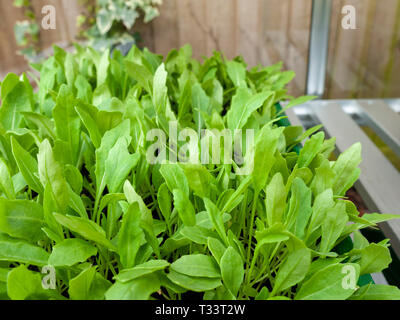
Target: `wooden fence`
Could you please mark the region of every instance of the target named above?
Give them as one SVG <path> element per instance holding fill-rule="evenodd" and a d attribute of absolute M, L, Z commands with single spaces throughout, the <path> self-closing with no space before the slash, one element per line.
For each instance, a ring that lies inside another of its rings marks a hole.
<path fill-rule="evenodd" d="M 222 50 L 229 59 L 241 53 L 250 66 L 258 64 L 267 65 L 280 61 L 284 62 L 285 69 L 293 69 L 297 75 L 290 87 L 290 94 L 299 95 L 305 93 L 308 58 L 309 33 L 311 17 L 312 0 L 164 0 L 161 10 L 161 15 L 151 23 L 137 25 L 137 30 L 141 33 L 145 46 L 154 51 L 165 55 L 169 50 L 187 43 L 192 44 L 194 56 L 200 58 L 204 55 L 211 55 L 213 50 Z M 330 43 L 325 97 L 332 98 L 400 97 L 400 73 L 395 71 L 400 69 L 400 0 L 333 0 Z M 76 17 L 82 10 L 75 0 L 31 0 L 39 19 L 42 6 L 49 4 L 55 5 L 57 12 L 57 30 L 42 30 L 39 45 L 43 48 L 49 47 L 51 43 L 69 42 L 73 40 L 76 33 Z M 20 72 L 27 67 L 23 60 L 15 54 L 17 49 L 14 38 L 13 29 L 15 21 L 23 18 L 22 12 L 12 6 L 12 0 L 0 0 L 0 76 L 10 71 Z M 341 8 L 348 3 L 356 7 L 357 30 L 344 30 L 341 26 L 342 15 Z"/>

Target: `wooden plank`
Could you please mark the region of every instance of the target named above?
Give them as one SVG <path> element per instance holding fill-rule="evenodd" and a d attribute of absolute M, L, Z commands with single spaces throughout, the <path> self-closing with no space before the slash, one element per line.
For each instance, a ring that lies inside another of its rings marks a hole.
<path fill-rule="evenodd" d="M 303 1 L 281 0 L 262 0 L 260 8 L 262 12 L 261 22 L 260 47 L 260 61 L 263 65 L 267 65 L 283 61 L 285 70 L 294 70 L 296 74 L 296 78 L 289 84 L 289 93 L 292 95 L 299 95 L 304 94 L 305 90 L 308 56 L 308 49 L 311 12 L 311 1 L 307 0 Z"/>
<path fill-rule="evenodd" d="M 245 1 L 241 0 L 236 0 L 237 12 L 237 23 L 236 28 L 237 36 L 237 54 L 242 55 L 249 67 L 257 65 L 260 61 L 260 44 L 261 22 L 260 0 L 249 0 Z M 255 16 L 255 19 L 249 19 L 249 16 Z"/>
<path fill-rule="evenodd" d="M 312 105 L 313 112 L 323 125 L 328 135 L 336 137 L 336 144 L 339 151 L 343 152 L 356 142 L 361 142 L 362 146 L 362 156 L 363 160 L 360 166 L 361 170 L 361 174 L 359 180 L 356 184 L 356 188 L 370 209 L 382 213 L 400 214 L 399 192 L 400 188 L 400 174 L 352 119 L 342 109 L 339 104 L 327 102 Z M 380 224 L 381 229 L 390 240 L 394 250 L 399 257 L 400 255 L 400 220 L 394 220 Z"/>
<path fill-rule="evenodd" d="M 375 129 L 381 133 L 389 139 L 382 137 L 385 141 L 396 153 L 400 154 L 400 115 L 392 109 L 382 100 L 375 100 L 371 101 L 362 101 L 358 102 L 361 108 L 361 109 L 374 124 Z"/>
<path fill-rule="evenodd" d="M 0 81 L 4 77 L 6 73 L 11 72 L 19 73 L 27 68 L 27 64 L 23 57 L 17 54 L 18 48 L 14 35 L 14 26 L 16 21 L 20 21 L 25 20 L 24 14 L 24 10 L 17 8 L 13 6 L 11 1 L 0 1 L 0 10 L 1 14 L 0 25 L 0 73 L 1 76 Z"/>
<path fill-rule="evenodd" d="M 154 36 L 154 42 L 155 52 L 164 56 L 166 56 L 170 50 L 174 49 L 178 49 L 180 47 L 179 38 L 179 31 L 177 15 L 177 0 L 169 0 L 164 2 L 160 9 L 160 16 L 156 18 L 153 22 Z"/>
<path fill-rule="evenodd" d="M 65 16 L 65 20 L 67 24 L 68 36 L 68 40 L 74 40 L 78 32 L 77 19 L 79 15 L 83 10 L 83 9 L 79 4 L 80 1 L 62 0 L 61 0 L 63 11 L 63 15 Z"/>
<path fill-rule="evenodd" d="M 400 74 L 394 71 L 400 67 L 399 37 L 400 33 L 400 0 L 386 0 L 384 5 L 375 0 L 333 0 L 330 45 L 328 63 L 328 71 L 325 98 L 358 98 L 396 97 L 400 89 Z M 356 30 L 344 30 L 341 25 L 343 17 L 341 10 L 346 4 L 354 7 L 356 11 Z"/>
<path fill-rule="evenodd" d="M 63 42 L 71 40 L 68 31 L 68 20 L 64 14 L 63 3 L 58 0 L 33 0 L 32 3 L 36 16 L 36 21 L 39 25 L 41 29 L 40 30 L 39 44 L 42 49 L 45 49 L 52 46 L 52 44 L 59 42 Z M 42 8 L 47 5 L 51 5 L 55 7 L 56 13 L 56 29 L 44 30 L 41 26 L 42 20 L 44 16 L 42 13 Z M 75 24 L 75 21 L 71 22 Z"/>
<path fill-rule="evenodd" d="M 205 3 L 206 25 L 206 53 L 208 56 L 212 55 L 213 51 L 222 51 L 229 60 L 236 56 L 236 27 L 237 23 L 236 6 L 236 1 L 216 0 L 203 0 Z"/>
<path fill-rule="evenodd" d="M 400 73 L 395 71 L 400 70 L 400 52 L 399 48 L 400 26 L 400 0 L 398 0 L 396 4 L 392 7 L 392 12 L 394 20 L 391 26 L 390 25 L 387 29 L 391 30 L 389 36 L 390 40 L 386 48 L 387 52 L 389 52 L 387 61 L 385 61 L 384 76 L 384 82 L 383 91 L 381 96 L 388 97 L 395 97 L 399 96 L 400 88 Z"/>
<path fill-rule="evenodd" d="M 400 88 L 399 77 L 395 84 L 393 75 L 397 74 L 395 66 L 400 67 L 399 61 L 400 55 L 398 48 L 400 26 L 399 22 L 400 16 L 400 0 L 385 0 L 384 6 L 378 4 L 375 9 L 374 17 L 372 25 L 371 38 L 367 52 L 365 62 L 366 70 L 365 77 L 358 80 L 369 84 L 360 93 L 360 97 L 390 97 L 390 89 L 397 88 L 398 91 Z"/>
<path fill-rule="evenodd" d="M 154 38 L 153 21 L 151 22 L 146 23 L 145 24 L 143 20 L 137 20 L 134 26 L 135 32 L 138 32 L 140 36 L 140 41 L 138 44 L 139 46 L 148 48 L 151 51 L 155 51 Z"/>
<path fill-rule="evenodd" d="M 356 98 L 358 86 L 360 85 L 359 76 L 363 69 L 359 69 L 365 65 L 360 63 L 364 56 L 368 47 L 371 29 L 371 21 L 368 22 L 368 16 L 372 11 L 371 6 L 374 5 L 375 0 L 333 0 L 332 6 L 331 29 L 330 43 L 328 57 L 326 90 L 325 95 L 326 98 Z M 343 16 L 341 12 L 344 5 L 351 5 L 355 7 L 356 11 L 356 19 L 357 29 L 353 30 L 346 30 L 342 28 L 341 24 Z"/>
<path fill-rule="evenodd" d="M 181 46 L 187 43 L 191 43 L 193 50 L 193 56 L 198 59 L 206 54 L 206 33 L 208 32 L 206 26 L 205 4 L 204 0 L 177 0 L 177 14 L 179 34 L 179 42 Z"/>

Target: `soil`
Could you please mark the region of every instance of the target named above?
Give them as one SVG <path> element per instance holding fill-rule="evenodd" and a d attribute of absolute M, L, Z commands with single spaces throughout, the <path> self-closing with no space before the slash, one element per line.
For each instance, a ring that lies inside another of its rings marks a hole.
<path fill-rule="evenodd" d="M 348 191 L 346 195 L 349 199 L 351 201 L 355 204 L 357 208 L 360 213 L 360 216 L 364 215 L 365 213 L 369 213 L 371 212 L 359 194 L 355 189 L 354 187 Z"/>

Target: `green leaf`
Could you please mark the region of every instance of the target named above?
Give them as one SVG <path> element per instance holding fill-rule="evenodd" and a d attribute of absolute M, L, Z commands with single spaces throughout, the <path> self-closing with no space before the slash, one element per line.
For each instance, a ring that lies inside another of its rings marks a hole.
<path fill-rule="evenodd" d="M 55 124 L 57 135 L 59 139 L 65 142 L 65 146 L 69 149 L 65 151 L 69 152 L 69 163 L 75 165 L 77 160 L 80 147 L 80 132 L 81 122 L 79 117 L 75 110 L 75 99 L 72 94 L 71 89 L 64 85 L 60 89 L 59 93 L 57 97 L 56 104 L 53 110 L 53 116 Z"/>
<path fill-rule="evenodd" d="M 355 282 L 356 284 L 359 276 L 359 266 L 356 264 L 334 264 L 318 271 L 308 280 L 302 284 L 295 297 L 296 300 L 343 300 L 348 298 L 355 292 L 356 288 L 348 288 L 343 285 L 345 278 L 344 267 L 349 267 L 354 269 Z"/>
<path fill-rule="evenodd" d="M 114 19 L 113 18 L 113 14 L 111 11 L 103 9 L 101 9 L 98 13 L 96 17 L 96 24 L 100 32 L 100 34 L 104 35 L 105 34 L 109 31 L 112 25 Z"/>
<path fill-rule="evenodd" d="M 325 136 L 323 132 L 317 132 L 319 133 L 313 135 L 304 145 L 304 146 L 300 152 L 298 160 L 298 167 L 300 168 L 307 167 L 309 166 L 311 162 L 320 151 L 322 147 L 324 139 Z"/>
<path fill-rule="evenodd" d="M 358 289 L 349 299 L 352 300 L 400 300 L 400 289 L 394 286 L 375 284 L 369 284 Z"/>
<path fill-rule="evenodd" d="M 192 97 L 192 106 L 194 122 L 195 122 L 198 134 L 200 134 L 200 129 L 204 128 L 204 114 L 208 114 L 210 105 L 210 100 L 206 93 L 202 87 L 199 83 L 195 83 L 192 87 L 191 89 Z"/>
<path fill-rule="evenodd" d="M 13 300 L 24 300 L 33 296 L 37 293 L 42 292 L 42 283 L 40 274 L 36 272 L 31 271 L 25 266 L 22 265 L 13 269 L 8 273 L 7 280 L 7 293 L 9 297 Z"/>
<path fill-rule="evenodd" d="M 311 261 L 311 251 L 307 248 L 303 248 L 294 251 L 289 254 L 285 261 L 279 269 L 276 277 L 275 284 L 273 288 L 272 295 L 285 290 L 295 285 L 304 279 L 309 269 Z"/>
<path fill-rule="evenodd" d="M 106 194 L 102 199 L 99 206 L 99 212 L 103 211 L 103 209 L 107 207 L 109 204 L 124 200 L 126 200 L 125 194 L 121 193 L 114 194 L 112 193 L 108 193 L 110 194 Z"/>
<path fill-rule="evenodd" d="M 104 83 L 105 85 L 108 75 L 108 71 L 110 64 L 110 52 L 108 48 L 103 52 L 98 64 L 96 65 L 97 73 L 97 87 L 101 87 Z"/>
<path fill-rule="evenodd" d="M 5 261 L 25 263 L 40 266 L 46 265 L 49 257 L 49 254 L 43 249 L 37 246 L 35 246 L 24 241 L 15 239 L 2 234 L 0 234 L 0 261 Z"/>
<path fill-rule="evenodd" d="M 236 61 L 228 61 L 226 62 L 227 72 L 229 77 L 232 81 L 236 87 L 246 86 L 246 69 L 244 65 L 243 64 Z"/>
<path fill-rule="evenodd" d="M 232 101 L 232 105 L 230 109 L 227 114 L 228 124 L 228 129 L 240 129 L 244 127 L 252 113 L 261 107 L 264 103 L 268 99 L 272 97 L 274 93 L 270 91 L 262 92 L 254 95 L 250 95 L 247 89 L 239 88 L 235 96 Z"/>
<path fill-rule="evenodd" d="M 75 109 L 81 120 L 84 125 L 89 133 L 91 140 L 96 149 L 100 147 L 102 136 L 96 120 L 90 112 L 89 110 L 85 109 L 82 107 L 77 106 Z M 99 112 L 96 112 L 96 116 L 97 114 Z"/>
<path fill-rule="evenodd" d="M 183 169 L 177 164 L 162 164 L 160 170 L 160 172 L 164 178 L 167 185 L 172 194 L 174 189 L 178 189 L 182 191 L 186 196 L 189 196 L 189 185 Z"/>
<path fill-rule="evenodd" d="M 244 270 L 243 261 L 240 255 L 233 247 L 229 246 L 221 258 L 220 263 L 221 273 L 223 282 L 226 288 L 235 296 L 237 295 L 244 278 Z"/>
<path fill-rule="evenodd" d="M 144 276 L 164 269 L 169 266 L 169 263 L 165 260 L 151 260 L 141 264 L 129 269 L 124 269 L 114 278 L 118 281 L 124 283 Z"/>
<path fill-rule="evenodd" d="M 165 113 L 166 107 L 167 92 L 167 88 L 166 83 L 168 74 L 166 70 L 165 71 L 165 67 L 164 63 L 161 63 L 158 67 L 155 73 L 153 81 L 153 103 L 158 115 L 162 113 L 166 114 Z"/>
<path fill-rule="evenodd" d="M 325 218 L 322 224 L 322 232 L 321 237 L 320 252 L 329 252 L 334 246 L 337 240 L 340 236 L 348 221 L 348 217 L 345 210 L 345 204 L 338 202 L 334 208 L 328 210 L 326 214 Z"/>
<path fill-rule="evenodd" d="M 54 246 L 49 258 L 48 264 L 58 267 L 59 266 L 71 266 L 77 263 L 86 261 L 89 258 L 97 254 L 97 248 L 92 245 L 89 242 L 76 238 L 72 239 L 66 239 L 59 243 Z"/>
<path fill-rule="evenodd" d="M 8 199 L 12 200 L 16 197 L 12 178 L 8 167 L 4 160 L 0 158 L 0 189 L 1 189 Z"/>
<path fill-rule="evenodd" d="M 87 103 L 91 103 L 93 95 L 92 88 L 90 84 L 87 79 L 80 74 L 78 74 L 75 80 L 74 85 L 77 90 L 77 98 L 82 100 Z"/>
<path fill-rule="evenodd" d="M 195 243 L 202 244 L 207 244 L 208 240 L 208 237 L 213 235 L 214 234 L 210 231 L 206 229 L 199 226 L 185 226 L 180 230 L 180 234 Z"/>
<path fill-rule="evenodd" d="M 226 248 L 218 239 L 211 237 L 208 239 L 207 245 L 208 243 L 208 248 L 211 252 L 213 256 L 219 264 L 221 263 L 220 261 L 226 250 Z"/>
<path fill-rule="evenodd" d="M 1 84 L 1 96 L 2 100 L 5 100 L 7 96 L 20 81 L 19 77 L 16 74 L 12 73 L 8 73 L 3 80 Z"/>
<path fill-rule="evenodd" d="M 23 239 L 33 243 L 44 237 L 41 228 L 44 222 L 43 217 L 43 207 L 33 201 L 23 200 L 8 200 L 0 197 L 0 231 L 13 237 Z"/>
<path fill-rule="evenodd" d="M 41 114 L 33 112 L 21 112 L 22 116 L 23 115 L 25 120 L 28 120 L 28 122 L 32 122 L 44 135 L 55 141 L 56 137 L 54 129 L 54 123 L 47 117 Z"/>
<path fill-rule="evenodd" d="M 106 291 L 110 288 L 111 284 L 110 282 L 102 277 L 99 272 L 96 272 L 96 266 L 89 266 L 84 269 L 76 276 L 69 280 L 69 288 L 68 292 L 71 300 L 104 300 Z"/>
<path fill-rule="evenodd" d="M 159 245 L 158 241 L 154 232 L 153 224 L 153 220 L 151 212 L 147 207 L 142 198 L 137 194 L 135 190 L 129 182 L 130 181 L 126 181 L 124 185 L 124 192 L 127 199 L 130 204 L 137 202 L 138 203 L 141 215 L 141 219 L 140 226 L 145 234 L 146 241 L 148 242 L 158 257 L 160 258 Z"/>
<path fill-rule="evenodd" d="M 208 256 L 201 254 L 194 254 L 190 255 L 185 255 L 181 257 L 177 260 L 172 263 L 170 269 L 174 271 L 184 275 L 196 277 L 217 278 L 221 277 L 220 271 L 218 266 L 214 259 Z"/>
<path fill-rule="evenodd" d="M 299 97 L 290 101 L 278 114 L 278 115 L 283 113 L 290 108 L 291 108 L 297 105 L 303 104 L 307 102 L 316 98 L 318 97 L 316 96 L 303 96 Z"/>
<path fill-rule="evenodd" d="M 130 205 L 126 213 L 124 214 L 118 238 L 118 252 L 120 256 L 121 263 L 125 268 L 129 268 L 134 266 L 136 257 L 141 244 L 143 241 L 145 236 L 140 226 L 141 215 L 138 203 L 136 202 Z"/>
<path fill-rule="evenodd" d="M 123 184 L 128 175 L 131 171 L 137 164 L 139 159 L 139 154 L 130 154 L 128 151 L 128 142 L 124 137 L 118 139 L 114 146 L 110 149 L 109 154 L 106 160 L 105 165 L 105 179 L 110 193 L 115 193 L 120 192 Z"/>
<path fill-rule="evenodd" d="M 161 285 L 160 281 L 157 275 L 153 274 L 148 274 L 148 275 L 132 280 L 128 282 L 121 282 L 117 281 L 114 285 L 112 285 L 105 295 L 107 300 L 148 300 L 151 294 L 159 290 Z"/>
<path fill-rule="evenodd" d="M 106 132 L 102 138 L 100 148 L 97 149 L 95 154 L 96 156 L 95 174 L 96 176 L 96 193 L 95 208 L 100 201 L 101 195 L 106 185 L 106 162 L 110 151 L 114 146 L 118 140 L 124 137 L 130 141 L 129 133 L 130 133 L 130 120 L 126 120 L 114 128 Z"/>
<path fill-rule="evenodd" d="M 176 272 L 172 269 L 167 276 L 169 280 L 170 280 L 175 284 L 188 290 L 193 290 L 191 291 L 199 292 L 208 291 L 216 288 L 222 285 L 220 278 L 209 278 L 190 276 Z"/>
<path fill-rule="evenodd" d="M 274 155 L 278 145 L 278 141 L 283 132 L 283 128 L 271 129 L 268 124 L 262 128 L 262 129 L 257 139 L 255 149 L 253 169 L 252 176 L 256 191 L 257 193 L 264 188 L 266 184 L 271 170 L 276 160 Z"/>
<path fill-rule="evenodd" d="M 149 70 L 145 67 L 144 66 L 128 60 L 125 60 L 125 64 L 126 70 L 130 77 L 136 80 L 148 93 L 152 92 L 151 87 L 152 82 L 153 84 L 153 76 Z"/>
<path fill-rule="evenodd" d="M 332 189 L 335 176 L 335 175 L 330 165 L 330 162 L 326 159 L 324 159 L 319 167 L 315 169 L 315 173 L 314 177 L 310 186 L 312 190 L 314 195 L 318 195 L 323 193 L 326 189 Z"/>
<path fill-rule="evenodd" d="M 266 189 L 266 197 L 265 201 L 268 225 L 272 226 L 276 223 L 282 223 L 283 216 L 285 212 L 286 206 L 286 190 L 281 173 L 277 172 L 274 176 L 268 185 Z"/>
<path fill-rule="evenodd" d="M 38 177 L 38 165 L 36 160 L 24 149 L 20 145 L 14 137 L 11 137 L 11 141 L 12 151 L 13 154 L 18 167 L 29 187 L 39 194 L 43 193 L 44 189 Z"/>
<path fill-rule="evenodd" d="M 333 184 L 333 190 L 334 194 L 342 197 L 345 193 L 358 178 L 360 172 L 358 166 L 361 161 L 361 143 L 356 143 L 340 155 L 332 168 L 335 174 L 335 178 Z"/>
<path fill-rule="evenodd" d="M 95 242 L 100 245 L 105 247 L 113 251 L 117 251 L 115 246 L 107 239 L 105 235 L 105 231 L 98 225 L 92 221 L 83 218 L 72 216 L 65 216 L 57 213 L 53 213 L 54 216 L 58 223 L 59 223 L 70 230 L 80 235 L 84 238 Z"/>
<path fill-rule="evenodd" d="M 21 121 L 23 117 L 21 112 L 26 111 L 32 111 L 31 103 L 29 95 L 24 82 L 18 82 L 8 93 L 9 87 L 3 91 L 6 96 L 2 102 L 2 105 L 0 109 L 0 122 L 5 130 L 13 130 L 20 127 Z"/>
<path fill-rule="evenodd" d="M 289 206 L 289 210 L 287 214 L 287 219 L 289 219 L 289 224 L 294 232 L 296 236 L 302 239 L 304 238 L 305 230 L 307 224 L 312 213 L 311 202 L 311 196 L 312 198 L 311 190 L 309 189 L 301 178 L 295 178 L 292 185 L 291 191 L 292 193 Z"/>
<path fill-rule="evenodd" d="M 158 190 L 157 197 L 159 207 L 162 214 L 164 218 L 167 223 L 169 222 L 172 211 L 171 210 L 171 206 L 172 200 L 166 184 L 167 183 L 163 183 L 159 188 Z"/>
<path fill-rule="evenodd" d="M 43 186 L 49 185 L 49 190 L 57 207 L 61 212 L 65 211 L 70 201 L 68 185 L 65 179 L 62 167 L 60 163 L 55 160 L 52 148 L 48 140 L 46 139 L 39 145 L 38 162 L 38 168 L 40 180 Z"/>
<path fill-rule="evenodd" d="M 69 287 L 68 291 L 69 295 L 72 300 L 86 300 L 89 298 L 89 294 L 92 283 L 95 277 L 96 271 L 96 267 L 89 267 L 73 278 L 69 282 Z"/>
<path fill-rule="evenodd" d="M 361 259 L 359 263 L 360 265 L 360 275 L 380 272 L 388 267 L 392 260 L 389 249 L 386 247 L 375 243 L 371 243 L 366 247 L 360 250 L 354 250 L 353 252 L 361 255 Z"/>
<path fill-rule="evenodd" d="M 174 201 L 174 205 L 178 212 L 179 216 L 185 226 L 194 226 L 196 223 L 196 218 L 194 209 L 192 204 L 189 199 L 182 190 L 178 189 L 174 189 L 173 191 Z"/>
<path fill-rule="evenodd" d="M 213 225 L 221 239 L 227 246 L 229 245 L 224 224 L 223 217 L 221 213 L 214 203 L 210 200 L 208 198 L 204 198 L 204 203 L 209 216 L 211 221 L 212 221 Z"/>
<path fill-rule="evenodd" d="M 196 195 L 202 198 L 209 197 L 210 193 L 210 186 L 213 182 L 213 177 L 205 167 L 199 164 L 182 164 L 182 168 L 184 169 L 184 172 L 190 187 Z"/>

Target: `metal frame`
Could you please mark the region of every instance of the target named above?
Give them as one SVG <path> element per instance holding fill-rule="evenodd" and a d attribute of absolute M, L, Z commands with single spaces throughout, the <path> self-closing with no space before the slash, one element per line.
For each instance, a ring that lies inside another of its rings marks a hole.
<path fill-rule="evenodd" d="M 309 55 L 308 63 L 307 84 L 306 94 L 311 95 L 315 95 L 319 97 L 322 97 L 324 93 L 326 74 L 326 70 L 329 41 L 330 28 L 332 1 L 330 0 L 313 0 L 312 9 L 312 15 L 310 36 Z"/>

